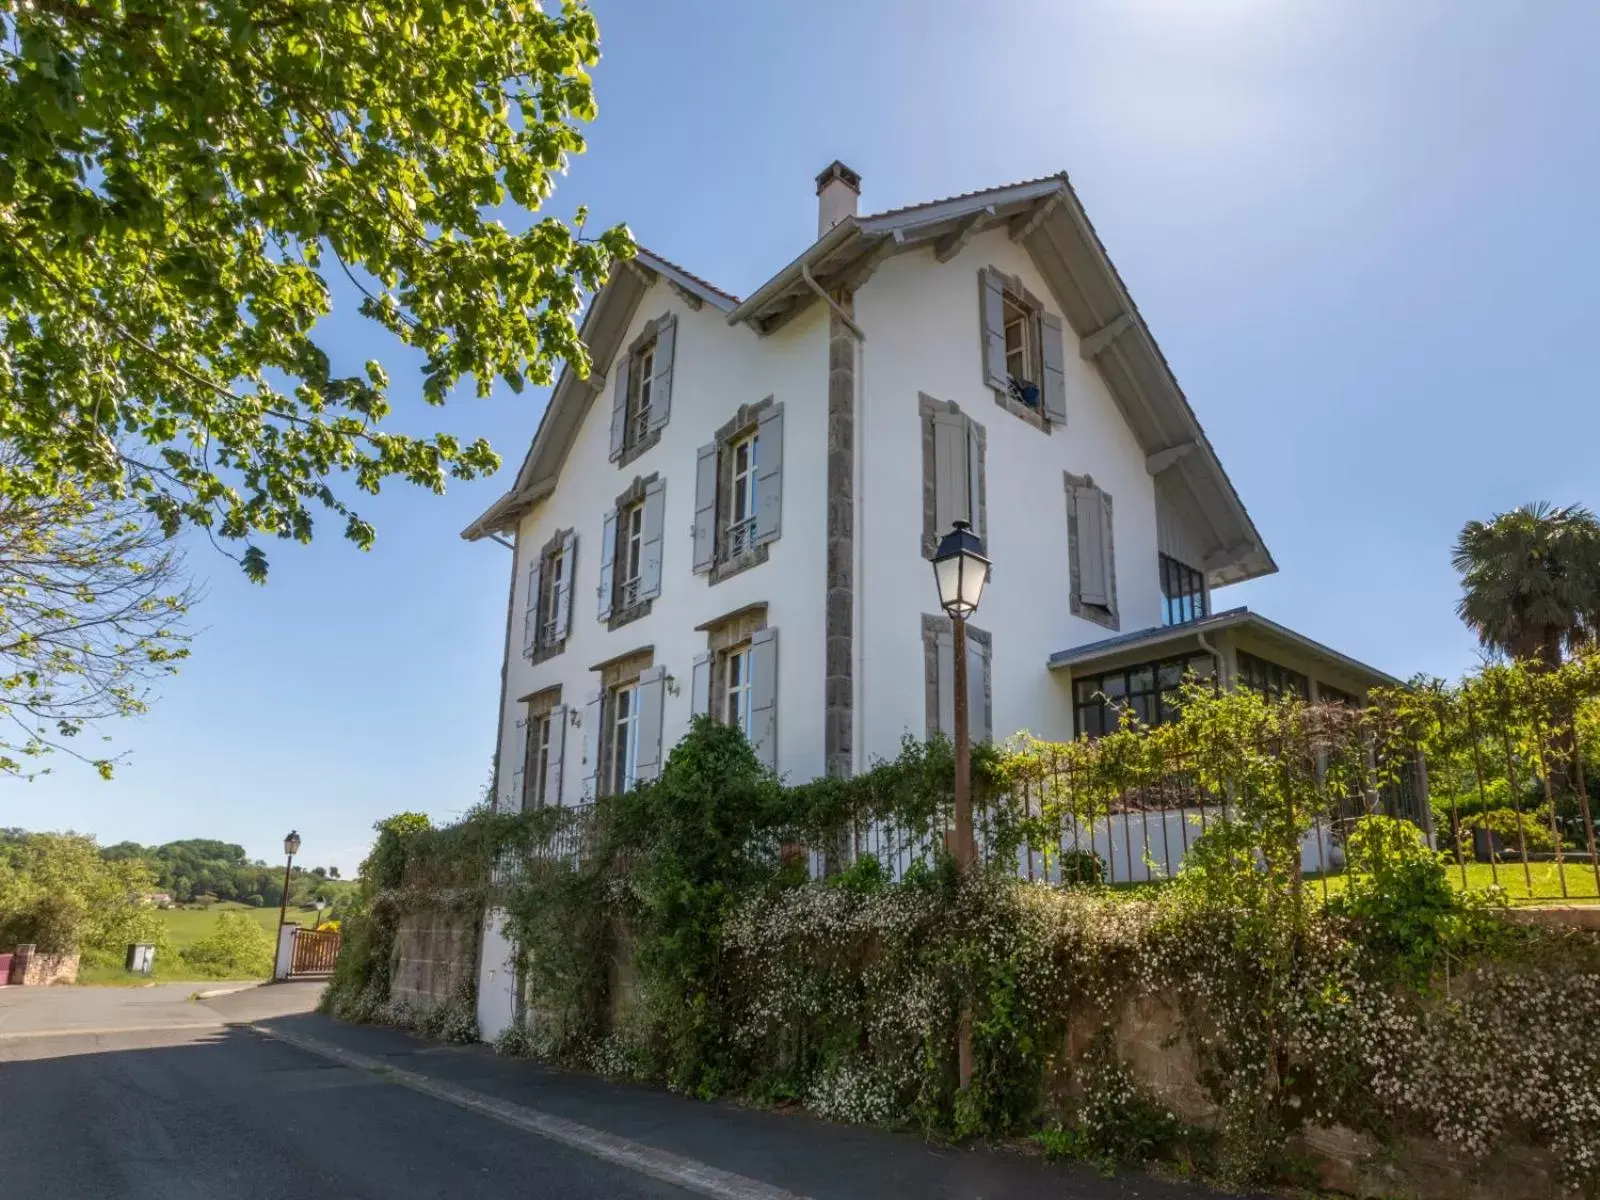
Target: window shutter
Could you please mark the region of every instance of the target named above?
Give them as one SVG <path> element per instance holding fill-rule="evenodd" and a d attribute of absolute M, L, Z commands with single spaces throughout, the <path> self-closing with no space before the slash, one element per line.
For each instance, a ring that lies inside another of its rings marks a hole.
<path fill-rule="evenodd" d="M 562 802 L 562 793 L 565 740 L 568 708 L 564 705 L 558 705 L 553 708 L 548 717 L 550 728 L 547 765 L 545 769 L 544 792 L 544 801 L 547 806 L 560 806 Z"/>
<path fill-rule="evenodd" d="M 1097 489 L 1100 514 L 1100 540 L 1103 577 L 1106 597 L 1105 604 L 1110 608 L 1115 592 L 1114 547 L 1112 509 L 1110 495 Z"/>
<path fill-rule="evenodd" d="M 599 795 L 601 749 L 604 743 L 604 694 L 600 691 L 591 691 L 586 695 L 584 716 L 585 770 L 583 782 L 583 798 L 591 801 Z"/>
<path fill-rule="evenodd" d="M 1009 390 L 1009 380 L 1006 368 L 1004 324 L 1004 285 L 1002 276 L 990 267 L 979 270 L 980 304 L 983 351 L 983 378 L 987 386 L 1003 391 Z"/>
<path fill-rule="evenodd" d="M 619 354 L 613 370 L 613 403 L 610 432 L 610 460 L 615 461 L 621 457 L 626 443 L 626 415 L 631 369 L 631 355 L 624 351 Z"/>
<path fill-rule="evenodd" d="M 778 678 L 777 629 L 766 628 L 753 633 L 750 644 L 753 744 L 757 758 L 770 770 L 777 772 L 778 714 L 777 710 Z"/>
<path fill-rule="evenodd" d="M 763 544 L 775 540 L 781 533 L 783 437 L 783 406 L 778 402 L 763 412 L 758 425 L 757 503 L 755 544 Z"/>
<path fill-rule="evenodd" d="M 608 620 L 611 616 L 614 587 L 614 572 L 616 553 L 616 535 L 617 511 L 613 509 L 606 513 L 604 518 L 598 591 L 598 616 L 600 620 Z"/>
<path fill-rule="evenodd" d="M 638 748 L 636 764 L 636 778 L 640 781 L 654 780 L 659 776 L 662 763 L 662 743 L 665 684 L 665 668 L 656 666 L 641 673 L 635 693 L 638 705 Z"/>
<path fill-rule="evenodd" d="M 698 450 L 697 461 L 693 572 L 700 573 L 709 571 L 714 563 L 717 478 L 717 445 L 711 442 Z"/>
<path fill-rule="evenodd" d="M 711 681 L 714 657 L 708 652 L 696 657 L 693 664 L 690 696 L 692 716 L 710 715 Z"/>
<path fill-rule="evenodd" d="M 563 580 L 556 594 L 555 603 L 556 639 L 563 641 L 569 636 L 571 627 L 571 593 L 576 574 L 576 557 L 577 535 L 574 531 L 566 534 L 563 543 Z"/>
<path fill-rule="evenodd" d="M 1065 425 L 1067 419 L 1064 368 L 1064 333 L 1061 318 L 1049 312 L 1040 312 L 1042 366 L 1044 376 L 1042 389 L 1044 415 L 1051 424 Z"/>
<path fill-rule="evenodd" d="M 990 694 L 990 652 L 988 647 L 973 637 L 969 626 L 966 642 L 967 657 L 968 725 L 971 742 L 975 743 L 992 740 L 991 716 L 988 698 Z"/>
<path fill-rule="evenodd" d="M 967 441 L 968 421 L 963 414 L 937 410 L 932 416 L 934 437 L 935 536 L 942 539 L 956 519 L 971 522 L 971 489 L 969 483 L 969 451 Z"/>
<path fill-rule="evenodd" d="M 537 647 L 539 619 L 539 599 L 542 575 L 542 555 L 537 554 L 529 565 L 525 611 L 523 653 L 525 657 L 531 657 Z"/>
<path fill-rule="evenodd" d="M 524 797 L 524 783 L 526 771 L 527 719 L 519 718 L 515 723 L 515 735 L 517 748 L 516 763 L 512 775 L 510 795 L 503 811 L 521 811 Z"/>
<path fill-rule="evenodd" d="M 646 485 L 643 510 L 641 575 L 639 595 L 642 600 L 659 596 L 661 591 L 664 512 L 664 481 L 658 478 Z"/>
<path fill-rule="evenodd" d="M 955 729 L 954 718 L 954 642 L 952 630 L 947 623 L 939 628 L 935 639 L 936 655 L 937 710 L 933 727 L 947 738 L 953 739 Z"/>
<path fill-rule="evenodd" d="M 669 419 L 675 351 L 676 315 L 669 314 L 656 321 L 656 342 L 650 406 L 649 427 L 653 432 L 665 426 Z"/>
<path fill-rule="evenodd" d="M 1081 603 L 1109 606 L 1109 580 L 1106 570 L 1106 554 L 1104 520 L 1104 508 L 1100 489 L 1090 486 L 1080 486 L 1075 489 L 1077 543 L 1075 548 L 1079 577 L 1079 598 Z"/>
<path fill-rule="evenodd" d="M 981 427 L 969 419 L 966 423 L 967 447 L 967 490 L 970 524 L 974 532 L 987 549 L 986 510 L 984 491 L 986 477 L 984 460 L 985 440 Z"/>

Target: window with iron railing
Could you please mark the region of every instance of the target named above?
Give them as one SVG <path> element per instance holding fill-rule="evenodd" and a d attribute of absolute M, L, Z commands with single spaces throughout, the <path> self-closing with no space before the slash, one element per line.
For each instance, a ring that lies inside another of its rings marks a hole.
<path fill-rule="evenodd" d="M 735 441 L 727 447 L 728 479 L 727 520 L 720 543 L 720 557 L 724 562 L 734 560 L 754 550 L 757 524 L 759 434 L 752 433 Z"/>
<path fill-rule="evenodd" d="M 640 598 L 641 576 L 643 552 L 644 503 L 638 502 L 628 507 L 621 515 L 621 536 L 618 543 L 617 580 L 614 607 L 624 611 L 638 605 Z"/>

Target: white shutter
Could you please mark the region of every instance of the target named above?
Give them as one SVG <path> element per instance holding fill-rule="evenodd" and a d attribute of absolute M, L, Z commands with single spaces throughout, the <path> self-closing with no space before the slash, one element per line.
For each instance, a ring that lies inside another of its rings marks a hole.
<path fill-rule="evenodd" d="M 776 772 L 778 761 L 778 662 L 777 629 L 768 627 L 752 634 L 749 654 L 752 694 L 751 698 L 753 735 L 751 740 L 757 757 L 769 770 Z"/>
<path fill-rule="evenodd" d="M 986 698 L 989 693 L 990 663 L 990 652 L 986 646 L 971 636 L 973 631 L 969 627 L 966 641 L 967 655 L 968 724 L 970 738 L 973 743 L 992 740 L 991 716 Z"/>
<path fill-rule="evenodd" d="M 626 443 L 626 428 L 627 406 L 631 368 L 630 355 L 625 351 L 619 355 L 613 370 L 613 402 L 610 432 L 610 460 L 615 461 L 621 457 Z"/>
<path fill-rule="evenodd" d="M 542 555 L 537 554 L 528 566 L 524 627 L 523 651 L 524 657 L 531 657 L 537 648 L 539 620 L 539 596 L 541 588 L 542 570 Z"/>
<path fill-rule="evenodd" d="M 1077 543 L 1075 549 L 1079 574 L 1079 598 L 1081 603 L 1109 607 L 1109 579 L 1106 572 L 1106 554 L 1103 505 L 1099 488 L 1079 485 L 1075 490 Z"/>
<path fill-rule="evenodd" d="M 614 588 L 613 576 L 615 568 L 617 512 L 613 509 L 605 514 L 603 530 L 598 590 L 598 616 L 600 620 L 608 620 L 611 614 Z"/>
<path fill-rule="evenodd" d="M 656 324 L 656 342 L 648 424 L 652 432 L 661 429 L 669 421 L 675 350 L 676 316 L 670 314 L 659 319 Z"/>
<path fill-rule="evenodd" d="M 662 761 L 662 742 L 666 668 L 657 666 L 644 671 L 639 678 L 635 694 L 638 710 L 638 748 L 636 760 L 636 779 L 642 782 L 659 778 Z"/>
<path fill-rule="evenodd" d="M 603 722 L 604 714 L 604 693 L 599 691 L 592 691 L 586 696 L 584 716 L 584 738 L 585 766 L 582 795 L 585 800 L 593 800 L 600 794 L 599 783 L 600 762 L 604 736 Z"/>
<path fill-rule="evenodd" d="M 691 716 L 709 715 L 711 700 L 711 679 L 713 668 L 714 656 L 708 652 L 697 656 L 694 660 L 691 678 L 691 690 L 690 694 Z"/>
<path fill-rule="evenodd" d="M 1067 420 L 1064 370 L 1064 332 L 1061 319 L 1052 313 L 1040 313 L 1041 353 L 1043 372 L 1042 391 L 1044 415 L 1052 424 L 1064 425 Z"/>
<path fill-rule="evenodd" d="M 664 480 L 657 478 L 646 485 L 642 521 L 642 544 L 639 599 L 647 599 L 659 596 L 661 591 L 664 512 Z"/>
<path fill-rule="evenodd" d="M 781 533 L 783 437 L 783 406 L 778 402 L 761 414 L 758 426 L 757 503 L 755 544 L 763 544 L 776 539 Z"/>
<path fill-rule="evenodd" d="M 979 427 L 968 418 L 966 425 L 967 458 L 966 493 L 968 500 L 969 522 L 975 535 L 986 545 L 986 524 L 982 490 L 984 478 L 984 467 L 983 460 L 984 448 Z"/>
<path fill-rule="evenodd" d="M 953 632 L 948 622 L 938 629 L 935 640 L 936 682 L 937 706 L 934 727 L 947 738 L 953 739 L 955 730 L 954 715 L 954 647 Z"/>
<path fill-rule="evenodd" d="M 967 442 L 967 419 L 963 414 L 937 410 L 932 416 L 934 441 L 935 523 L 936 538 L 943 538 L 955 520 L 971 521 L 971 489 L 969 485 L 969 452 Z"/>
<path fill-rule="evenodd" d="M 567 533 L 563 541 L 562 555 L 563 559 L 563 577 L 555 599 L 556 640 L 564 641 L 569 635 L 571 627 L 571 595 L 577 567 L 576 559 L 577 533 L 573 531 Z"/>
<path fill-rule="evenodd" d="M 987 386 L 1003 391 L 1009 390 L 1009 379 L 1006 368 L 1006 352 L 1004 328 L 1004 285 L 1002 275 L 989 268 L 979 270 L 980 311 L 983 351 L 983 378 Z"/>
<path fill-rule="evenodd" d="M 527 728 L 528 721 L 524 718 L 519 718 L 515 723 L 515 744 L 516 764 L 512 773 L 510 796 L 503 811 L 521 811 L 525 795 Z"/>
<path fill-rule="evenodd" d="M 553 708 L 548 717 L 550 728 L 547 759 L 544 782 L 544 803 L 548 806 L 561 806 L 562 794 L 565 741 L 568 708 L 564 705 L 558 705 Z"/>
<path fill-rule="evenodd" d="M 1105 603 L 1109 607 L 1115 592 L 1114 544 L 1111 497 L 1103 491 L 1098 491 L 1100 518 L 1102 572 L 1105 583 L 1106 597 Z"/>
<path fill-rule="evenodd" d="M 693 536 L 694 541 L 693 572 L 700 573 L 709 571 L 714 564 L 718 445 L 712 443 L 701 447 L 697 454 L 695 516 Z"/>

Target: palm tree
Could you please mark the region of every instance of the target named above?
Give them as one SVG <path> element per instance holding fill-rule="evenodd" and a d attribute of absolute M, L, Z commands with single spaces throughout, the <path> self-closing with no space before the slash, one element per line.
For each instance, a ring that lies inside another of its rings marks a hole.
<path fill-rule="evenodd" d="M 1564 654 L 1600 635 L 1600 523 L 1592 512 L 1579 505 L 1557 508 L 1542 501 L 1496 515 L 1489 522 L 1470 521 L 1461 529 L 1451 561 L 1462 577 L 1463 593 L 1456 610 L 1486 648 L 1546 666 L 1559 665 Z"/>

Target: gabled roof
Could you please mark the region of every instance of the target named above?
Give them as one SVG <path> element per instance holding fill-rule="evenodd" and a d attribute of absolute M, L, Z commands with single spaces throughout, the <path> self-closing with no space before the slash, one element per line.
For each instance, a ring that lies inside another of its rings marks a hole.
<path fill-rule="evenodd" d="M 461 532 L 463 537 L 473 541 L 514 526 L 523 513 L 553 490 L 560 467 L 594 396 L 605 387 L 605 376 L 596 369 L 583 379 L 569 366 L 564 367 L 551 394 L 533 440 L 510 490 Z M 593 297 L 581 323 L 580 336 L 595 364 L 609 363 L 621 345 L 639 301 L 658 278 L 665 278 L 694 308 L 706 303 L 725 314 L 735 308 L 739 299 L 641 246 L 631 260 L 617 263 L 606 282 Z"/>
<path fill-rule="evenodd" d="M 1030 253 L 1078 338 L 1083 356 L 1096 362 L 1112 394 L 1146 454 L 1151 475 L 1167 474 L 1165 490 L 1193 520 L 1207 556 L 1201 566 L 1213 587 L 1275 572 L 1277 568 L 1165 359 L 1064 173 L 842 221 L 727 315 L 730 323 L 745 322 L 761 333 L 772 333 L 819 299 L 816 292 L 858 288 L 884 258 L 907 250 L 932 248 L 940 262 L 952 257 L 973 235 L 1002 226 Z"/>
<path fill-rule="evenodd" d="M 1213 587 L 1277 571 L 1277 567 L 1064 173 L 843 220 L 742 302 L 662 258 L 641 250 L 631 265 L 619 266 L 591 304 L 580 331 L 595 363 L 610 363 L 646 287 L 658 277 L 763 335 L 772 333 L 820 299 L 818 292 L 859 287 L 886 256 L 931 247 L 940 262 L 954 256 L 972 235 L 1001 226 L 1030 253 L 1078 338 L 1082 355 L 1094 361 L 1145 453 L 1150 474 L 1161 477 L 1163 494 L 1183 511 L 1204 548 L 1202 567 Z M 580 380 L 570 368 L 562 373 L 514 487 L 462 534 L 473 539 L 510 527 L 525 510 L 552 490 L 562 462 L 603 376 Z"/>

